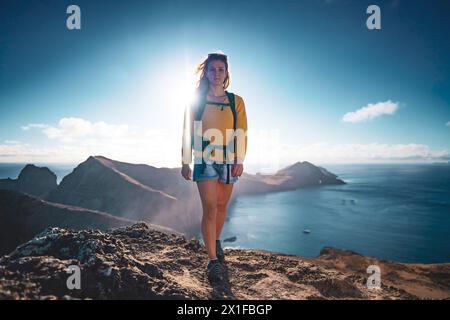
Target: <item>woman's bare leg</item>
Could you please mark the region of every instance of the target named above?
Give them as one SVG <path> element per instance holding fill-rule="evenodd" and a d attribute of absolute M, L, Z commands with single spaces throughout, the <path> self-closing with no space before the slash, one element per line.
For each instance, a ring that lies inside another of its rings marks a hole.
<path fill-rule="evenodd" d="M 217 188 L 218 180 L 207 180 L 205 181 L 197 181 L 197 185 L 199 190 L 200 197 L 202 202 L 203 211 L 202 222 L 201 226 L 203 238 L 208 255 L 211 260 L 217 259 L 216 252 L 216 227 L 217 205 Z"/>
<path fill-rule="evenodd" d="M 230 199 L 233 189 L 233 184 L 226 184 L 218 182 L 217 187 L 217 205 L 216 228 L 216 239 L 219 240 L 222 231 L 226 216 L 227 212 L 228 203 Z"/>

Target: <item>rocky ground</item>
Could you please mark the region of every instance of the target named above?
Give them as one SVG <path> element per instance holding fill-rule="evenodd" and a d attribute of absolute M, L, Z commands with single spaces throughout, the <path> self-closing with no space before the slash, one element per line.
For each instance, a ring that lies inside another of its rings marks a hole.
<path fill-rule="evenodd" d="M 188 240 L 176 233 L 155 229 L 143 222 L 132 226 L 102 232 L 94 230 L 77 231 L 58 228 L 50 228 L 0 259 L 0 299 L 223 299 L 441 299 L 450 298 L 450 264 L 419 265 L 394 263 L 361 256 L 355 253 L 326 247 L 318 258 L 306 258 L 254 250 L 225 249 L 227 264 L 227 280 L 220 284 L 210 284 L 205 276 L 206 252 L 197 239 Z M 381 288 L 369 290 L 365 284 L 369 275 L 365 272 L 369 265 L 378 265 L 381 270 Z M 81 289 L 68 290 L 67 279 L 72 276 L 67 270 L 70 265 L 80 266 L 81 275 Z"/>

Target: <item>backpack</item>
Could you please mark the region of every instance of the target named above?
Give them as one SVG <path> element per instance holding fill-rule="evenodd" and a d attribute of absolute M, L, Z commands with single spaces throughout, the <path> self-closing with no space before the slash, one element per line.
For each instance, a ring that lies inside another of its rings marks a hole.
<path fill-rule="evenodd" d="M 235 96 L 232 92 L 225 91 L 229 101 L 229 103 L 211 102 L 207 103 L 210 104 L 221 106 L 223 111 L 223 106 L 230 106 L 233 117 L 233 130 L 236 131 L 236 121 L 237 117 L 235 105 Z M 204 111 L 206 104 L 206 98 L 207 97 L 203 96 L 200 101 L 195 107 L 194 112 L 194 121 L 201 121 Z M 205 149 L 211 142 L 207 140 L 202 140 L 202 155 Z M 202 156 L 201 173 L 203 173 L 206 166 L 206 164 Z M 192 135 L 191 140 L 191 147 L 194 148 L 194 138 Z M 224 145 L 223 148 L 224 155 L 226 155 L 226 150 L 228 146 Z M 234 150 L 236 150 L 236 137 L 234 137 Z M 227 164 L 227 168 L 229 171 L 229 164 Z M 226 156 L 224 157 L 226 160 Z"/>

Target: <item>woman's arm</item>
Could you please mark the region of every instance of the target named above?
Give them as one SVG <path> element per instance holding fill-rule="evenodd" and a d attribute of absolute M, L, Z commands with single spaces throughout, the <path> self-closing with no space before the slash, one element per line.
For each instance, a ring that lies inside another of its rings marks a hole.
<path fill-rule="evenodd" d="M 244 160 L 246 155 L 248 142 L 247 131 L 248 127 L 246 111 L 244 100 L 239 96 L 237 96 L 236 103 L 236 114 L 237 118 L 236 121 L 236 137 L 237 141 L 236 153 L 237 163 L 242 164 Z"/>
<path fill-rule="evenodd" d="M 236 157 L 235 159 L 235 163 L 232 167 L 232 176 L 241 176 L 243 172 L 243 163 L 246 154 L 248 141 L 247 134 L 247 119 L 245 105 L 244 101 L 241 97 L 237 96 L 236 103 L 236 133 L 235 131 L 236 139 L 236 144 L 237 144 L 235 153 Z"/>
<path fill-rule="evenodd" d="M 182 159 L 182 165 L 187 164 L 189 165 L 192 161 L 192 139 L 194 130 L 193 125 L 194 127 L 194 121 L 192 108 L 190 106 L 186 106 L 184 113 L 183 127 L 182 148 L 181 153 Z"/>

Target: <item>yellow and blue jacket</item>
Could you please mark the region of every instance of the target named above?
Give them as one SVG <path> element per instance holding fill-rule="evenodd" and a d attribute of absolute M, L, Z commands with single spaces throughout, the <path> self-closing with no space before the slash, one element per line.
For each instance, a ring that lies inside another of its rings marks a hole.
<path fill-rule="evenodd" d="M 210 154 L 210 159 L 220 163 L 224 158 L 223 149 L 223 145 L 229 146 L 236 136 L 236 149 L 233 153 L 230 148 L 227 153 L 230 159 L 236 159 L 237 163 L 243 163 L 246 154 L 248 141 L 247 136 L 247 119 L 244 100 L 238 95 L 234 94 L 235 100 L 236 122 L 236 130 L 237 134 L 233 136 L 233 114 L 229 105 L 230 103 L 228 96 L 223 104 L 219 104 L 211 101 L 206 101 L 205 107 L 201 119 L 201 127 L 198 123 L 194 125 L 195 120 L 194 109 L 192 106 L 188 106 L 185 110 L 183 126 L 182 159 L 182 164 L 190 164 L 192 161 L 192 151 L 194 151 L 194 157 L 200 159 L 202 156 L 202 150 L 196 148 L 192 141 L 195 136 L 209 140 L 214 148 Z"/>

